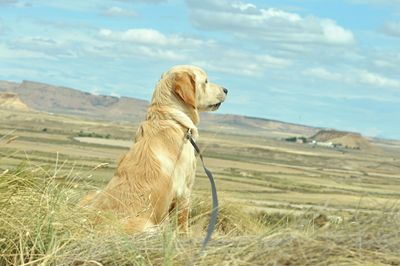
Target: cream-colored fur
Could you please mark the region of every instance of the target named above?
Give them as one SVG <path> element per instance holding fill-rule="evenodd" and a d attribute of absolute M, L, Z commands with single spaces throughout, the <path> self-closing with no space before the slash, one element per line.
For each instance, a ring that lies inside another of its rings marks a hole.
<path fill-rule="evenodd" d="M 215 111 L 225 99 L 227 90 L 217 85 L 208 82 L 206 73 L 202 69 L 192 66 L 175 66 L 163 74 L 156 86 L 147 114 L 147 118 L 138 128 L 133 146 L 121 160 L 113 177 L 103 191 L 94 195 L 88 195 L 84 200 L 85 204 L 100 210 L 111 211 L 120 217 L 125 229 L 130 232 L 136 232 L 148 230 L 162 222 L 172 210 L 178 208 L 178 224 L 183 231 L 187 231 L 188 223 L 189 201 L 195 177 L 196 161 L 195 150 L 185 136 L 190 128 L 195 140 L 198 136 L 196 125 L 199 123 L 199 111 Z"/>

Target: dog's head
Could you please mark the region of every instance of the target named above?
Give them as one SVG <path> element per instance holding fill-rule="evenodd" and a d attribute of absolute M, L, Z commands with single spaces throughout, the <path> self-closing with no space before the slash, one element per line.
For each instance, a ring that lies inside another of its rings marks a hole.
<path fill-rule="evenodd" d="M 161 80 L 169 80 L 170 87 L 168 86 L 171 91 L 171 95 L 177 99 L 181 103 L 182 103 L 188 107 L 200 111 L 213 111 L 217 110 L 226 97 L 228 90 L 216 84 L 208 82 L 207 73 L 198 67 L 185 65 L 173 67 L 161 76 Z"/>

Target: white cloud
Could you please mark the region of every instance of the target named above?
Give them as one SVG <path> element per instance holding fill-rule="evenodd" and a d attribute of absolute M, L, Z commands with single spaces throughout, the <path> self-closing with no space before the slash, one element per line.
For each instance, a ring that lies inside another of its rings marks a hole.
<path fill-rule="evenodd" d="M 75 58 L 81 60 L 89 59 L 94 56 L 100 60 L 100 58 L 111 58 L 121 60 L 128 58 L 141 58 L 147 60 L 156 60 L 168 62 L 174 61 L 184 62 L 203 47 L 209 47 L 213 45 L 213 41 L 202 40 L 178 35 L 166 35 L 154 29 L 132 29 L 125 31 L 115 31 L 108 29 L 102 29 L 94 32 L 90 28 L 83 31 L 70 29 L 67 33 L 63 31 L 62 34 L 53 34 L 48 37 L 44 35 L 24 36 L 12 38 L 0 46 L 0 58 L 23 58 L 52 60 L 56 60 L 68 58 Z"/>
<path fill-rule="evenodd" d="M 28 51 L 32 53 L 37 53 L 46 55 L 47 58 L 77 58 L 83 55 L 87 46 L 92 46 L 96 44 L 95 40 L 81 33 L 76 32 L 72 32 L 69 34 L 65 34 L 61 36 L 57 36 L 47 37 L 38 35 L 36 36 L 25 36 L 21 37 L 11 40 L 8 44 L 9 49 L 20 52 L 25 51 L 25 53 Z"/>
<path fill-rule="evenodd" d="M 298 14 L 289 12 L 274 8 L 258 8 L 254 4 L 244 3 L 239 1 L 215 0 L 204 0 L 201 4 L 197 1 L 193 0 L 187 0 L 190 17 L 195 26 L 202 29 L 211 30 L 219 30 L 234 33 L 236 37 L 240 37 L 248 39 L 256 39 L 265 43 L 274 42 L 282 44 L 283 43 L 319 44 L 328 45 L 349 45 L 355 42 L 354 34 L 351 31 L 340 26 L 333 20 L 310 16 L 304 17 Z"/>
<path fill-rule="evenodd" d="M 246 4 L 238 2 L 237 4 L 236 2 L 231 5 L 235 8 L 241 9 L 239 10 L 244 11 L 245 11 L 249 9 L 254 9 L 258 8 L 253 4 L 247 3 Z"/>
<path fill-rule="evenodd" d="M 103 43 L 103 47 L 106 46 L 106 51 L 98 51 L 103 54 L 107 53 L 111 56 L 115 57 L 122 56 L 131 56 L 152 59 L 172 61 L 183 61 L 187 59 L 190 52 L 195 52 L 200 47 L 212 44 L 212 41 L 205 41 L 198 39 L 190 38 L 175 34 L 173 35 L 166 35 L 154 29 L 146 28 L 136 28 L 123 31 L 115 31 L 108 29 L 100 29 L 97 35 Z"/>
<path fill-rule="evenodd" d="M 373 65 L 372 66 L 376 69 L 387 72 L 387 73 L 391 73 L 392 76 L 396 76 L 400 77 L 400 70 L 399 66 L 400 58 L 400 50 L 396 49 L 395 49 L 391 51 L 390 50 L 384 51 L 382 50 L 378 50 L 374 53 L 370 53 L 369 56 L 372 60 Z"/>
<path fill-rule="evenodd" d="M 180 53 L 172 49 L 167 49 L 153 48 L 142 46 L 134 48 L 131 50 L 126 50 L 128 51 L 133 55 L 138 56 L 142 58 L 146 58 L 146 56 L 149 60 L 150 58 L 160 60 L 178 61 L 182 61 L 187 60 L 187 56 L 183 53 Z"/>
<path fill-rule="evenodd" d="M 256 76 L 260 77 L 267 72 L 274 70 L 281 69 L 289 66 L 293 63 L 290 60 L 276 57 L 266 54 L 259 54 L 251 53 L 232 48 L 227 48 L 222 46 L 220 47 L 214 47 L 213 53 L 206 56 L 200 51 L 193 58 L 193 64 L 197 65 L 206 69 L 222 73 L 243 76 Z"/>
<path fill-rule="evenodd" d="M 109 40 L 131 42 L 140 44 L 153 45 L 166 45 L 169 41 L 167 37 L 163 34 L 153 29 L 130 29 L 126 31 L 120 32 L 115 32 L 109 29 L 102 29 L 99 31 L 99 35 Z"/>
<path fill-rule="evenodd" d="M 337 25 L 335 21 L 327 19 L 325 19 L 320 21 L 320 24 L 326 41 L 331 44 L 349 44 L 353 42 L 354 41 L 354 37 L 351 31 L 345 29 Z"/>
<path fill-rule="evenodd" d="M 383 32 L 384 34 L 394 37 L 400 37 L 400 22 L 388 22 L 384 25 Z"/>
<path fill-rule="evenodd" d="M 317 68 L 313 68 L 307 69 L 303 71 L 303 75 L 320 79 L 334 81 L 344 81 L 344 77 L 342 74 L 329 71 L 322 67 L 315 67 Z"/>
<path fill-rule="evenodd" d="M 365 85 L 369 86 L 373 88 L 379 88 L 400 89 L 400 80 L 387 77 L 381 74 L 372 72 L 364 69 L 352 69 L 345 71 L 340 72 L 338 71 L 330 71 L 322 67 L 305 69 L 302 73 L 305 77 L 309 78 L 310 77 L 314 78 L 342 83 L 354 85 Z"/>
<path fill-rule="evenodd" d="M 109 29 L 100 29 L 98 33 L 99 36 L 107 40 L 121 42 L 126 42 L 152 46 L 167 46 L 182 47 L 191 48 L 196 47 L 213 45 L 215 42 L 211 40 L 204 40 L 186 37 L 176 34 L 170 35 L 166 35 L 156 30 L 147 28 L 136 28 L 123 31 L 113 31 Z"/>
<path fill-rule="evenodd" d="M 241 48 L 236 48 L 232 45 L 196 35 L 168 34 L 152 28 L 135 28 L 124 30 L 117 30 L 109 28 L 98 29 L 75 24 L 60 23 L 55 24 L 51 21 L 38 20 L 33 23 L 35 28 L 46 28 L 46 35 L 39 31 L 8 38 L 0 50 L 0 58 L 15 58 L 19 57 L 33 60 L 40 59 L 60 62 L 65 59 L 82 61 L 95 59 L 98 60 L 111 59 L 116 62 L 123 62 L 133 58 L 142 60 L 146 62 L 157 61 L 163 64 L 195 64 L 199 62 L 208 69 L 224 73 L 229 73 L 242 76 L 260 76 L 272 69 L 281 69 L 291 65 L 292 61 L 263 51 L 251 52 Z M 250 5 L 241 9 L 252 9 Z M 31 25 L 25 21 L 23 25 Z"/>
<path fill-rule="evenodd" d="M 106 42 L 110 42 L 113 46 L 114 54 L 139 54 L 143 57 L 156 58 L 164 60 L 170 60 L 178 62 L 184 62 L 198 65 L 214 71 L 245 76 L 260 76 L 267 70 L 283 68 L 292 64 L 291 60 L 270 55 L 266 53 L 252 53 L 239 49 L 228 47 L 224 44 L 211 40 L 202 39 L 189 37 L 176 34 L 168 35 L 162 33 L 154 29 L 138 28 L 140 29 L 131 29 L 124 31 L 114 31 L 110 29 L 102 29 L 98 31 L 98 36 Z"/>
<path fill-rule="evenodd" d="M 242 62 L 228 61 L 232 64 L 227 63 L 225 59 L 224 62 L 216 60 L 211 59 L 206 61 L 199 59 L 190 63 L 196 65 L 205 69 L 208 71 L 215 71 L 221 73 L 238 75 L 243 76 L 259 76 L 262 74 L 263 70 L 259 65 L 254 63 L 248 62 Z"/>
<path fill-rule="evenodd" d="M 286 20 L 292 22 L 299 22 L 302 20 L 300 16 L 296 14 L 283 11 L 278 9 L 273 8 L 269 8 L 267 9 L 259 9 L 260 13 L 259 17 L 257 18 L 259 22 L 264 23 L 268 21 L 268 20 L 279 19 Z M 253 5 L 255 9 L 257 7 Z M 240 9 L 242 10 L 240 11 L 246 11 L 244 10 Z"/>
<path fill-rule="evenodd" d="M 111 7 L 106 10 L 105 9 L 104 15 L 112 17 L 133 17 L 137 15 L 134 11 L 132 11 L 115 6 L 113 7 Z"/>
<path fill-rule="evenodd" d="M 292 62 L 288 59 L 280 58 L 268 55 L 264 54 L 266 55 L 258 55 L 256 56 L 256 60 L 261 63 L 268 67 L 274 67 L 278 68 L 281 67 L 285 67 L 289 66 Z"/>
<path fill-rule="evenodd" d="M 50 60 L 54 60 L 55 58 L 43 52 L 39 51 L 34 51 L 26 48 L 20 49 L 13 49 L 4 44 L 0 44 L 0 59 L 3 60 L 7 60 L 5 59 L 12 60 L 16 60 L 14 59 L 22 60 L 45 59 Z"/>
<path fill-rule="evenodd" d="M 391 62 L 387 60 L 381 59 L 376 59 L 372 61 L 374 62 L 373 63 L 376 67 L 381 68 L 396 68 L 399 66 L 395 63 Z"/>
<path fill-rule="evenodd" d="M 359 72 L 358 70 L 358 75 L 360 82 L 371 86 L 378 87 L 386 87 L 400 89 L 400 80 L 388 78 L 380 74 L 370 72 L 366 70 L 360 70 Z"/>

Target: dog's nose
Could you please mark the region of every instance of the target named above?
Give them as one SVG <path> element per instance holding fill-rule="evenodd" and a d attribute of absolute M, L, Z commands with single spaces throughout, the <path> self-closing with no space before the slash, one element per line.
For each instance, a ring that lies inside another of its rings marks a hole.
<path fill-rule="evenodd" d="M 225 88 L 222 88 L 224 93 L 227 94 L 228 92 L 229 91 Z"/>

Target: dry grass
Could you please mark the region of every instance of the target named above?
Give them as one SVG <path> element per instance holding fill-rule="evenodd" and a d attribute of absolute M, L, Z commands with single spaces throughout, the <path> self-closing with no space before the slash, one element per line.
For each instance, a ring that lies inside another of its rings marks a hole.
<path fill-rule="evenodd" d="M 207 222 L 210 205 L 207 198 L 194 199 L 191 217 L 192 236 L 183 236 L 176 233 L 172 225 L 167 225 L 156 234 L 126 235 L 115 226 L 104 228 L 93 228 L 87 221 L 94 214 L 76 206 L 83 192 L 74 188 L 73 174 L 66 177 L 67 182 L 58 183 L 57 167 L 44 168 L 22 165 L 14 169 L 0 174 L 0 265 L 184 265 L 190 262 L 196 265 L 383 265 L 400 265 L 400 232 L 400 212 L 395 206 L 388 207 L 378 213 L 370 214 L 360 212 L 346 217 L 340 225 L 329 221 L 329 215 L 318 215 L 310 212 L 303 215 L 260 213 L 250 213 L 236 204 L 222 201 L 217 230 L 212 241 L 203 256 L 197 256 Z M 113 225 L 112 217 L 109 224 Z"/>

